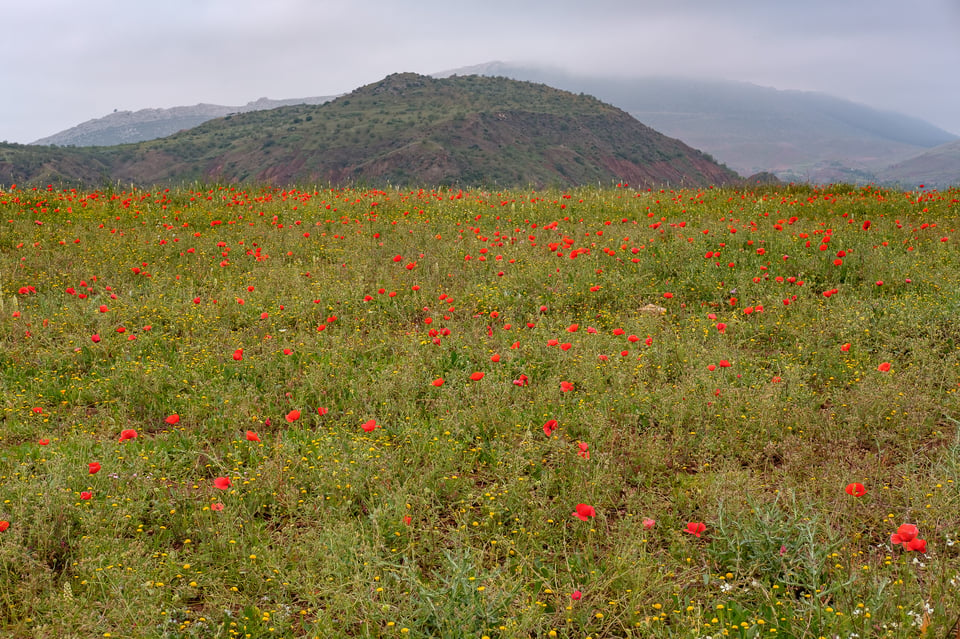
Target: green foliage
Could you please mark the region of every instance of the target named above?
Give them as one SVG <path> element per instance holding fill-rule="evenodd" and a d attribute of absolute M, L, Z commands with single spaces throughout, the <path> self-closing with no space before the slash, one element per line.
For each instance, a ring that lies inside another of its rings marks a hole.
<path fill-rule="evenodd" d="M 0 516 L 0 622 L 10 636 L 250 637 L 783 636 L 943 636 L 954 622 L 960 473 L 960 361 L 957 192 L 895 192 L 847 186 L 680 190 L 462 191 L 458 189 L 252 189 L 195 183 L 191 188 L 82 191 L 19 188 L 0 192 Z M 926 554 L 890 544 L 903 523 L 918 525 Z M 575 518 L 579 503 L 594 507 L 595 517 Z M 867 487 L 859 498 L 844 491 L 854 481 Z"/>

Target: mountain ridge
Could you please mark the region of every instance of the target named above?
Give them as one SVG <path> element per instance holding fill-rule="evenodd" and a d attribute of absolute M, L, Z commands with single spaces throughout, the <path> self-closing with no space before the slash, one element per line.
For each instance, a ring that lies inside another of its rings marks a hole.
<path fill-rule="evenodd" d="M 682 142 L 665 136 L 639 122 L 624 111 L 590 96 L 577 95 L 540 84 L 477 76 L 442 79 L 408 73 L 391 75 L 324 104 L 291 106 L 229 115 L 162 139 L 113 147 L 0 147 L 0 181 L 22 181 L 39 177 L 87 180 L 105 179 L 139 183 L 204 180 L 264 183 L 386 181 L 411 184 L 415 183 L 481 185 L 574 185 L 616 181 L 654 185 L 670 184 L 695 186 L 730 183 L 741 179 L 736 173 Z"/>
<path fill-rule="evenodd" d="M 467 73 L 496 76 L 546 83 L 569 91 L 590 93 L 623 109 L 648 126 L 706 152 L 742 174 L 770 171 L 787 181 L 832 182 L 839 173 L 863 182 L 875 179 L 875 172 L 960 137 L 917 118 L 874 108 L 824 93 L 770 88 L 744 82 L 671 76 L 613 77 L 576 75 L 557 68 L 499 62 L 491 62 L 437 73 L 438 78 Z"/>

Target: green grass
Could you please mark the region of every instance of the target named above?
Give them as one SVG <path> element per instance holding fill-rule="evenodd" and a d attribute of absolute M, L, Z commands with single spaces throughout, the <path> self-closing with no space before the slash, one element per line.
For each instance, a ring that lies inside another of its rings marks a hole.
<path fill-rule="evenodd" d="M 907 637 L 953 637 L 960 583 L 960 404 L 960 264 L 957 192 L 896 192 L 854 187 L 678 191 L 247 190 L 219 187 L 127 192 L 0 190 L 0 521 L 0 627 L 12 637 Z M 902 523 L 917 524 L 926 554 L 891 546 L 890 537 Z M 584 522 L 570 514 L 582 503 L 594 506 L 596 517 Z M 862 498 L 844 493 L 851 481 L 867 486 Z M 684 531 L 691 521 L 707 526 L 700 539 Z M 119 442 L 123 429 L 136 429 L 138 438 Z M 213 487 L 218 476 L 232 480 L 228 490 Z M 559 424 L 550 437 L 542 429 L 551 418 Z"/>

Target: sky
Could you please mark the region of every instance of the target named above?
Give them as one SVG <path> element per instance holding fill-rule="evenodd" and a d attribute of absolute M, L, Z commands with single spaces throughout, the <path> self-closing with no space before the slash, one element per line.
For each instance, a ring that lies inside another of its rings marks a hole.
<path fill-rule="evenodd" d="M 572 72 L 612 76 L 673 75 L 743 81 L 776 88 L 819 91 L 878 108 L 916 116 L 960 136 L 960 0 L 551 0 L 269 0 L 84 0 L 9 0 L 2 11 L 3 35 L 0 39 L 0 141 L 28 143 L 114 111 L 211 103 L 238 106 L 265 96 L 276 99 L 340 94 L 398 72 L 431 73 L 493 61 L 548 65 Z"/>

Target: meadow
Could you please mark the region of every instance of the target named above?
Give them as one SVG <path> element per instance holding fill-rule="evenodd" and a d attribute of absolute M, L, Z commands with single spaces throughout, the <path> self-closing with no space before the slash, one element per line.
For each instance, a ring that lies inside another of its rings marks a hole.
<path fill-rule="evenodd" d="M 960 250 L 960 191 L 791 186 L 687 190 L 616 188 L 560 190 L 254 189 L 219 185 L 125 191 L 11 187 L 0 192 L 0 626 L 6 637 L 845 637 L 960 637 Z"/>

